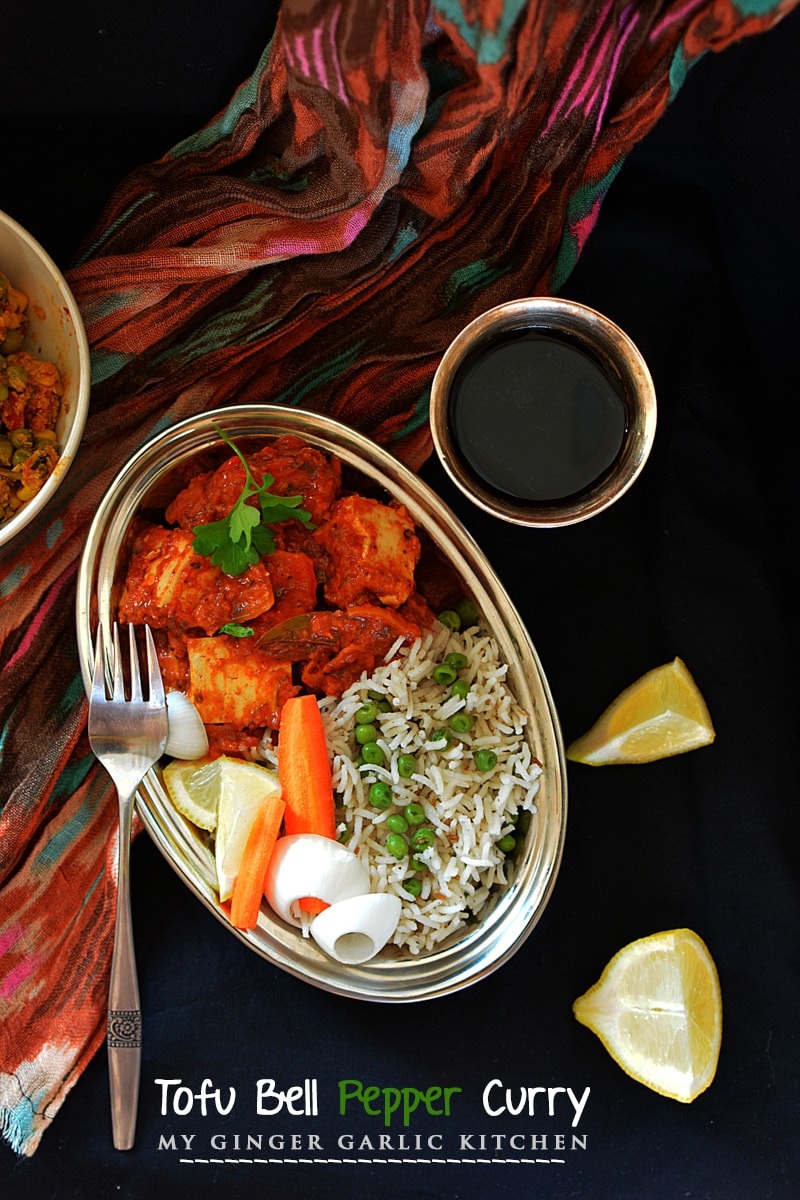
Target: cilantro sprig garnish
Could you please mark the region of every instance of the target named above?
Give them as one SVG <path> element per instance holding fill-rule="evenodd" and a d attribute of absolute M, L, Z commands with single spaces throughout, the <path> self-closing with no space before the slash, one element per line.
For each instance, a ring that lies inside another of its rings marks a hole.
<path fill-rule="evenodd" d="M 232 449 L 243 465 L 245 472 L 245 483 L 239 496 L 226 518 L 193 527 L 194 539 L 192 548 L 229 576 L 237 576 L 275 550 L 275 541 L 269 526 L 287 520 L 297 520 L 313 530 L 310 513 L 301 507 L 303 497 L 299 495 L 283 497 L 274 496 L 269 490 L 275 480 L 271 474 L 264 474 L 261 485 L 257 484 L 243 455 L 219 428 L 215 426 L 222 440 Z M 257 497 L 257 506 L 247 502 L 253 497 Z"/>

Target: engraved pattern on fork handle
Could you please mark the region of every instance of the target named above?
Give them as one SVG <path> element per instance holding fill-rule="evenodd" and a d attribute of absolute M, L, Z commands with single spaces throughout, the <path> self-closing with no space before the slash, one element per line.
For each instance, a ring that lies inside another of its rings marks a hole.
<path fill-rule="evenodd" d="M 137 1010 L 109 1010 L 107 1028 L 107 1047 L 117 1049 L 127 1048 L 140 1049 L 142 1044 L 142 1024 L 141 1011 Z"/>

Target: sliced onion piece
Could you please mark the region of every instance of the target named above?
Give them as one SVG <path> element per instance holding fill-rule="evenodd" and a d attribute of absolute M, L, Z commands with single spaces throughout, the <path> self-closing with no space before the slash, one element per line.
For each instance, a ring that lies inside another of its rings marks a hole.
<path fill-rule="evenodd" d="M 295 926 L 301 926 L 301 916 L 295 904 L 304 897 L 313 897 L 331 905 L 351 897 L 363 895 L 369 892 L 370 884 L 368 871 L 355 854 L 340 843 L 330 838 L 314 834 L 294 834 L 279 839 L 272 854 L 266 877 L 264 892 L 272 908 L 282 919 Z"/>
<path fill-rule="evenodd" d="M 191 700 L 183 693 L 176 691 L 169 691 L 166 696 L 168 723 L 168 736 L 164 752 L 171 757 L 186 760 L 196 760 L 205 756 L 209 746 L 207 733 L 199 712 Z"/>
<path fill-rule="evenodd" d="M 388 893 L 371 893 L 338 901 L 316 916 L 310 926 L 311 935 L 323 951 L 338 962 L 355 965 L 365 962 L 376 955 L 385 945 L 396 929 L 401 911 L 401 902 L 398 896 Z"/>

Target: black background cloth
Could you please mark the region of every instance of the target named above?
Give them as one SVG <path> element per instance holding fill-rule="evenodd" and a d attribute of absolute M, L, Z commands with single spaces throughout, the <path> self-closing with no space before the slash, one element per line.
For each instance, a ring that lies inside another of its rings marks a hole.
<path fill-rule="evenodd" d="M 112 1150 L 105 1053 L 97 1054 L 29 1161 L 0 1148 L 0 1195 L 29 1200 L 213 1196 L 223 1187 L 236 1196 L 313 1200 L 401 1195 L 407 1200 L 614 1197 L 618 1200 L 794 1200 L 800 1194 L 799 1115 L 800 878 L 797 833 L 797 640 L 794 602 L 798 279 L 800 14 L 771 31 L 699 62 L 667 114 L 621 169 L 581 261 L 561 293 L 605 311 L 633 337 L 650 365 L 659 399 L 659 424 L 653 456 L 633 490 L 606 514 L 569 529 L 533 533 L 496 521 L 464 502 L 433 460 L 423 471 L 481 545 L 532 632 L 568 741 L 586 729 L 615 694 L 649 668 L 681 655 L 705 693 L 718 735 L 713 747 L 644 767 L 570 768 L 566 849 L 554 896 L 530 937 L 510 962 L 466 991 L 422 1005 L 374 1005 L 333 997 L 278 971 L 242 946 L 189 894 L 145 834 L 133 849 L 132 888 L 145 1034 L 137 1141 L 128 1154 Z M 275 10 L 252 1 L 170 6 L 146 2 L 135 5 L 23 6 L 4 13 L 1 207 L 30 230 L 64 268 L 115 184 L 133 167 L 155 157 L 210 118 L 254 67 L 272 29 Z M 724 1003 L 723 1047 L 716 1080 L 691 1106 L 664 1099 L 626 1077 L 570 1010 L 619 947 L 648 933 L 682 926 L 702 935 L 719 967 Z M 448 1118 L 415 1114 L 407 1129 L 338 1105 L 337 1083 L 348 1078 L 379 1087 L 460 1087 Z M 493 1079 L 510 1088 L 562 1088 L 590 1094 L 576 1129 L 565 1091 L 532 1116 L 489 1115 L 482 1092 Z M 256 1115 L 256 1081 L 269 1077 L 278 1089 L 317 1079 L 319 1116 Z M 204 1079 L 237 1099 L 229 1116 L 191 1112 L 162 1111 L 161 1078 L 198 1092 Z M 247 1137 L 258 1133 L 266 1153 L 247 1152 Z"/>

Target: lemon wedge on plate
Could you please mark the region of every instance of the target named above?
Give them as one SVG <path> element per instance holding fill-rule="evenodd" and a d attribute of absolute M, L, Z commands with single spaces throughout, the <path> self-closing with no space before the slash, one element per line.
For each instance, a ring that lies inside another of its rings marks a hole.
<path fill-rule="evenodd" d="M 222 756 L 200 761 L 173 760 L 164 769 L 163 782 L 177 810 L 198 827 L 215 834 L 215 857 L 221 901 L 230 898 L 248 836 L 260 808 L 268 797 L 282 791 L 276 773 L 257 763 Z"/>
<path fill-rule="evenodd" d="M 677 656 L 672 662 L 652 669 L 624 690 L 602 714 L 589 731 L 568 745 L 566 757 L 572 761 L 593 765 L 644 763 L 687 752 L 713 742 L 715 732 L 706 703 L 685 663 Z"/>
<path fill-rule="evenodd" d="M 197 826 L 210 832 L 217 830 L 220 811 L 224 801 L 226 807 L 238 800 L 244 804 L 255 795 L 262 797 L 271 793 L 277 785 L 277 775 L 258 763 L 222 756 L 212 759 L 190 760 L 173 759 L 163 770 L 163 781 L 171 800 L 179 812 Z"/>
<path fill-rule="evenodd" d="M 222 902 L 231 898 L 234 882 L 239 872 L 243 854 L 253 825 L 267 798 L 273 795 L 280 796 L 282 790 L 277 775 L 265 768 L 252 764 L 257 771 L 247 774 L 241 773 L 234 782 L 235 786 L 223 788 L 220 796 L 215 843 L 215 857 L 218 881 L 219 898 Z"/>
<path fill-rule="evenodd" d="M 687 928 L 649 935 L 624 947 L 609 962 L 597 983 L 573 1003 L 573 1012 L 578 1021 L 595 1032 L 611 1056 L 628 1075 L 660 1094 L 688 1104 L 710 1086 L 715 1074 L 721 1046 L 722 1018 L 721 992 L 716 967 L 706 945 L 698 935 Z"/>
<path fill-rule="evenodd" d="M 176 759 L 169 762 L 163 772 L 163 783 L 176 809 L 185 817 L 200 828 L 212 832 L 216 829 L 218 803 L 221 790 L 222 758 L 188 761 Z"/>

